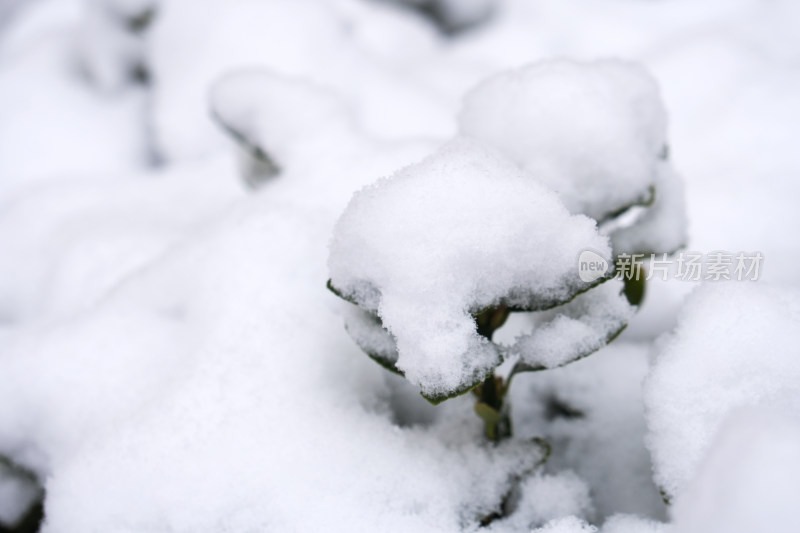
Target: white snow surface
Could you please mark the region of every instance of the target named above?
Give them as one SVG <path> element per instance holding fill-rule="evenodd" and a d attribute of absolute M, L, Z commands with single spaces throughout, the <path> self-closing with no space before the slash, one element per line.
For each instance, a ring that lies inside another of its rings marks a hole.
<path fill-rule="evenodd" d="M 674 503 L 675 530 L 681 533 L 698 533 L 708 531 L 723 531 L 733 533 L 743 533 L 755 531 L 768 531 L 776 533 L 788 533 L 797 530 L 795 487 L 797 477 L 800 473 L 800 425 L 795 415 L 761 407 L 741 409 L 728 416 L 708 450 L 698 470 L 698 474 Z"/>
<path fill-rule="evenodd" d="M 661 340 L 655 362 L 646 383 L 645 396 L 647 407 L 648 443 L 653 455 L 655 479 L 669 495 L 679 495 L 695 475 L 702 459 L 727 416 L 735 410 L 745 407 L 758 407 L 780 409 L 799 414 L 800 394 L 796 385 L 800 377 L 800 358 L 795 348 L 800 339 L 800 294 L 795 290 L 763 286 L 752 281 L 727 285 L 709 283 L 697 289 L 687 301 L 674 333 Z"/>
<path fill-rule="evenodd" d="M 574 516 L 567 517 L 556 519 L 550 521 L 542 527 L 532 530 L 532 533 L 597 533 L 598 528 Z"/>

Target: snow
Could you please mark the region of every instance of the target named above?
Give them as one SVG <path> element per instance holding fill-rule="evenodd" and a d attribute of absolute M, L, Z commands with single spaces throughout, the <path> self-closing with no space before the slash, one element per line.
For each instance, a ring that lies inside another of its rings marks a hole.
<path fill-rule="evenodd" d="M 149 37 L 150 52 L 148 60 L 153 76 L 153 119 L 156 138 L 161 152 L 169 160 L 205 154 L 219 142 L 220 136 L 208 117 L 207 90 L 217 78 L 229 72 L 262 64 L 288 75 L 309 75 L 323 65 L 317 49 L 337 49 L 341 47 L 343 38 L 329 7 L 317 2 L 301 1 L 248 2 L 240 0 L 225 2 L 214 0 L 176 0 L 162 5 Z M 311 79 L 324 78 L 324 70 Z M 304 28 L 298 28 L 301 20 Z"/>
<path fill-rule="evenodd" d="M 665 114 L 655 81 L 641 67 L 616 60 L 607 60 L 585 63 L 568 60 L 551 60 L 497 75 L 482 83 L 466 95 L 463 109 L 459 118 L 460 130 L 463 134 L 484 141 L 506 155 L 548 186 L 557 191 L 570 211 L 602 220 L 630 205 L 646 201 L 656 180 L 659 157 L 665 148 Z"/>
<path fill-rule="evenodd" d="M 325 287 L 308 282 L 324 274 L 326 227 L 316 217 L 266 198 L 237 210 L 208 237 L 187 242 L 181 254 L 171 254 L 142 275 L 128 282 L 111 298 L 67 327 L 28 339 L 39 347 L 5 355 L 5 370 L 24 378 L 30 389 L 3 391 L 14 400 L 1 402 L 14 412 L 40 412 L 44 418 L 25 436 L 43 449 L 57 475 L 48 483 L 48 528 L 74 530 L 118 527 L 209 531 L 253 526 L 321 530 L 328 524 L 350 522 L 357 511 L 361 530 L 433 531 L 457 528 L 494 509 L 509 486 L 511 474 L 532 466 L 541 456 L 516 442 L 495 451 L 472 436 L 470 404 L 462 404 L 455 432 L 452 426 L 400 432 L 384 414 L 382 369 L 364 363 L 328 307 L 316 305 Z M 123 335 L 131 340 L 109 360 L 107 345 L 84 345 L 80 339 L 111 342 Z M 99 383 L 81 368 L 96 368 L 105 378 Z M 85 390 L 66 403 L 66 390 Z M 58 365 L 64 360 L 83 360 L 82 365 Z M 8 364 L 26 365 L 31 374 L 12 368 Z M 353 436 L 370 444 L 353 447 Z M 241 308 L 242 297 L 258 305 Z M 318 512 L 304 512 L 311 500 Z M 34 433 L 37 428 L 50 428 L 47 435 Z M 7 433 L 24 437 L 25 429 Z M 37 353 L 33 361 L 21 353 Z M 53 369 L 44 375 L 35 368 Z M 323 349 L 329 357 L 316 358 Z M 17 448 L 4 442 L 4 450 Z"/>
<path fill-rule="evenodd" d="M 547 473 L 557 474 L 565 470 L 572 470 L 588 484 L 595 513 L 586 517 L 594 523 L 618 513 L 634 514 L 661 520 L 666 519 L 666 509 L 652 477 L 651 459 L 645 444 L 646 427 L 641 389 L 643 380 L 648 373 L 648 343 L 624 341 L 624 336 L 591 356 L 561 368 L 540 372 L 519 374 L 514 377 L 511 389 L 511 406 L 516 432 L 521 438 L 543 437 L 551 444 L 552 453 L 544 468 Z"/>
<path fill-rule="evenodd" d="M 520 492 L 518 504 L 519 511 L 514 514 L 510 518 L 494 523 L 491 529 L 500 531 L 515 530 L 524 531 L 543 525 L 552 520 L 559 518 L 576 516 L 586 519 L 593 513 L 592 503 L 587 483 L 573 472 L 567 470 L 555 475 L 536 475 L 525 480 L 519 488 Z"/>
<path fill-rule="evenodd" d="M 599 530 L 597 528 L 576 517 L 571 516 L 566 518 L 556 519 L 549 522 L 542 527 L 532 530 L 535 533 L 595 533 Z"/>
<path fill-rule="evenodd" d="M 610 234 L 615 253 L 642 254 L 649 258 L 654 254 L 674 253 L 688 244 L 688 232 L 683 179 L 666 163 L 658 164 L 653 203 L 629 226 L 619 228 Z"/>
<path fill-rule="evenodd" d="M 799 159 L 793 155 L 800 120 L 796 1 L 735 1 L 411 0 L 423 9 L 369 0 L 0 0 L 0 465 L 0 521 L 5 528 L 43 496 L 47 532 L 431 531 L 658 533 L 795 531 L 798 468 L 797 301 Z M 574 275 L 579 243 L 611 255 L 689 250 L 760 251 L 766 259 L 760 281 L 698 287 L 683 281 L 649 281 L 645 300 L 633 316 L 613 279 L 554 309 L 514 313 L 478 355 L 459 347 L 484 346 L 470 314 L 526 290 L 558 290 L 561 274 Z M 626 330 L 591 356 L 558 368 L 515 374 L 507 399 L 514 435 L 500 444 L 487 443 L 470 394 L 433 406 L 419 395 L 420 381 L 457 383 L 470 370 L 453 364 L 465 360 L 508 380 L 521 351 L 537 365 L 553 367 L 593 350 L 626 321 Z M 342 270 L 360 269 L 350 288 L 372 286 L 354 306 L 329 292 L 329 256 L 342 242 L 331 238 L 343 212 L 370 241 L 354 242 L 340 255 Z M 364 350 L 392 368 L 402 367 L 416 385 L 370 361 Z M 153 5 L 155 15 L 148 26 L 130 23 Z M 603 220 L 629 204 L 653 200 L 610 221 Z M 469 161 L 493 171 L 485 177 Z"/>
<path fill-rule="evenodd" d="M 209 153 L 219 147 L 222 138 L 208 117 L 207 89 L 221 76 L 238 70 L 259 67 L 290 77 L 302 77 L 323 86 L 341 90 L 368 132 L 387 138 L 400 139 L 412 136 L 449 135 L 454 130 L 449 107 L 439 105 L 442 99 L 425 80 L 419 80 L 409 72 L 412 66 L 404 64 L 425 56 L 430 47 L 430 38 L 424 31 L 406 34 L 394 49 L 393 64 L 388 67 L 377 60 L 382 55 L 380 48 L 372 55 L 372 32 L 379 31 L 386 34 L 385 39 L 398 39 L 395 20 L 375 19 L 376 28 L 361 29 L 374 23 L 373 18 L 362 12 L 366 9 L 347 7 L 351 2 L 322 2 L 311 0 L 272 0 L 265 2 L 242 0 L 173 0 L 162 5 L 148 37 L 148 63 L 153 75 L 153 121 L 157 143 L 165 158 L 173 161 Z M 336 49 L 336 54 L 319 52 Z"/>
<path fill-rule="evenodd" d="M 622 293 L 624 284 L 617 279 L 606 282 L 597 288 L 577 296 L 572 302 L 536 317 L 532 331 L 517 338 L 512 351 L 520 354 L 520 363 L 530 368 L 554 368 L 578 359 L 598 350 L 619 334 L 633 314 L 634 310 Z"/>
<path fill-rule="evenodd" d="M 62 19 L 57 30 L 49 31 L 44 38 L 32 42 L 17 53 L 9 52 L 0 66 L 0 138 L 15 140 L 0 143 L 0 190 L 42 179 L 110 172 L 145 166 L 148 156 L 140 119 L 143 95 L 135 89 L 112 95 L 99 95 L 83 80 L 78 67 L 79 58 L 74 36 L 66 30 L 68 23 Z"/>
<path fill-rule="evenodd" d="M 129 84 L 146 82 L 149 73 L 146 66 L 146 47 L 143 35 L 148 29 L 157 8 L 158 0 L 86 0 L 85 5 L 86 12 L 82 20 L 82 29 L 79 42 L 83 65 L 92 82 L 102 89 L 108 91 L 119 91 Z"/>
<path fill-rule="evenodd" d="M 795 490 L 797 477 L 800 473 L 800 426 L 795 414 L 790 415 L 763 408 L 751 408 L 733 412 L 725 421 L 707 452 L 696 476 L 675 504 L 675 530 L 681 533 L 698 533 L 708 531 L 723 531 L 733 533 L 764 531 L 779 533 L 795 531 L 797 527 Z"/>
<path fill-rule="evenodd" d="M 582 216 L 571 216 L 553 194 L 499 155 L 470 140 L 460 139 L 452 142 L 435 154 L 357 193 L 338 221 L 331 240 L 329 264 L 331 283 L 344 297 L 379 315 L 385 328 L 397 339 L 398 353 L 397 368 L 425 394 L 432 397 L 447 396 L 476 384 L 500 363 L 500 355 L 495 347 L 478 335 L 471 314 L 500 303 L 532 310 L 550 307 L 555 303 L 564 302 L 590 285 L 577 277 L 576 261 L 579 251 L 590 248 L 609 254 L 607 240 L 597 234 L 594 221 Z"/>
<path fill-rule="evenodd" d="M 663 533 L 668 531 L 667 527 L 663 524 L 658 523 L 631 516 L 622 515 L 618 515 L 613 517 L 603 524 L 601 529 L 587 523 L 577 517 L 573 516 L 552 520 L 540 528 L 532 530 L 533 533 L 654 533 Z"/>
<path fill-rule="evenodd" d="M 341 144 L 343 137 L 355 136 L 355 124 L 347 104 L 332 91 L 309 83 L 304 80 L 281 77 L 264 70 L 236 71 L 222 77 L 211 88 L 209 99 L 212 114 L 223 129 L 230 134 L 246 153 L 246 157 L 260 161 L 261 172 L 246 172 L 246 178 L 254 185 L 277 174 L 281 168 L 291 164 L 297 159 L 308 156 L 308 145 L 318 150 L 324 150 L 331 137 L 338 137 Z"/>
<path fill-rule="evenodd" d="M 39 318 L 70 315 L 76 311 L 93 306 L 124 278 L 142 268 L 167 251 L 195 228 L 200 221 L 211 219 L 242 193 L 235 183 L 235 168 L 223 158 L 164 172 L 157 176 L 133 174 L 123 176 L 41 180 L 35 187 L 18 189 L 0 200 L 0 246 L 6 252 L 0 256 L 0 318 L 20 323 Z"/>
<path fill-rule="evenodd" d="M 671 531 L 670 526 L 664 523 L 645 519 L 636 516 L 619 514 L 611 517 L 603 524 L 602 533 L 666 533 Z"/>
<path fill-rule="evenodd" d="M 346 330 L 350 336 L 363 351 L 378 362 L 393 370 L 397 368 L 398 353 L 396 340 L 383 325 L 380 319 L 374 314 L 354 306 L 348 306 L 344 312 Z"/>
<path fill-rule="evenodd" d="M 648 440 L 653 457 L 655 479 L 670 496 L 680 495 L 692 479 L 726 417 L 735 410 L 744 407 L 765 407 L 789 409 L 796 413 L 800 402 L 796 384 L 800 376 L 800 364 L 792 348 L 799 341 L 800 301 L 795 290 L 765 286 L 752 282 L 726 284 L 706 284 L 695 291 L 685 305 L 674 332 L 660 343 L 655 363 L 646 383 L 645 396 L 647 406 Z"/>

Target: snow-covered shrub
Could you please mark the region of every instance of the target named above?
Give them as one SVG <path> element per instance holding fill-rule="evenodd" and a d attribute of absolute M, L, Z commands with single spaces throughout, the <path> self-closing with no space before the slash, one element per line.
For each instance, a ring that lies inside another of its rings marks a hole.
<path fill-rule="evenodd" d="M 614 220 L 638 204 L 652 205 L 637 224 L 611 232 L 611 241 L 669 252 L 680 245 L 684 230 L 681 190 L 666 158 L 665 116 L 655 83 L 639 66 L 610 60 L 584 64 L 568 61 L 552 61 L 497 75 L 468 93 L 460 119 L 462 136 L 428 158 L 358 193 L 336 225 L 330 253 L 331 290 L 361 308 L 350 313 L 346 327 L 359 346 L 376 361 L 420 387 L 423 396 L 436 403 L 474 389 L 480 398 L 475 411 L 487 422 L 487 433 L 493 438 L 510 433 L 507 407 L 502 400 L 515 372 L 559 367 L 593 352 L 612 340 L 625 326 L 632 311 L 616 282 L 588 291 L 606 278 L 601 276 L 592 283 L 579 279 L 575 260 L 584 249 L 611 263 L 615 251 L 597 225 Z M 532 332 L 520 335 L 510 347 L 492 342 L 492 336 L 512 311 L 549 311 L 538 315 Z M 643 280 L 629 275 L 624 295 L 633 303 L 641 301 Z M 493 374 L 497 366 L 514 358 L 507 383 Z M 655 186 L 666 183 L 664 201 L 654 205 Z"/>
<path fill-rule="evenodd" d="M 599 235 L 594 221 L 582 215 L 570 215 L 555 194 L 498 153 L 470 139 L 456 139 L 428 158 L 357 193 L 337 223 L 329 250 L 330 287 L 341 297 L 360 306 L 348 317 L 347 328 L 358 345 L 378 363 L 400 374 L 419 387 L 424 396 L 435 404 L 478 387 L 477 413 L 487 421 L 487 433 L 494 439 L 511 432 L 503 399 L 508 385 L 493 372 L 505 360 L 516 359 L 512 373 L 561 366 L 597 350 L 623 330 L 631 311 L 617 282 L 580 295 L 608 278 L 587 282 L 579 279 L 576 260 L 582 250 L 591 249 L 608 258 L 611 250 L 606 237 Z M 543 319 L 541 326 L 511 347 L 492 343 L 492 336 L 512 311 L 542 311 L 565 306 Z"/>

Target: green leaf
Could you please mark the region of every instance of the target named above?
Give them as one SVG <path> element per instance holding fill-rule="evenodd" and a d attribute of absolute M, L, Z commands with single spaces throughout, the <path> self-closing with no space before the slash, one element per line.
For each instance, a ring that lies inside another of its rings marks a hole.
<path fill-rule="evenodd" d="M 365 351 L 362 346 L 362 351 L 364 351 L 368 357 L 369 357 L 383 368 L 400 376 L 405 378 L 405 375 L 403 371 L 397 368 L 394 361 L 389 360 L 382 356 L 374 353 L 370 353 Z"/>
<path fill-rule="evenodd" d="M 636 306 L 640 305 L 644 298 L 646 291 L 646 280 L 642 270 L 641 264 L 637 263 L 635 267 L 636 271 L 634 276 L 624 278 L 624 293 L 629 303 Z"/>

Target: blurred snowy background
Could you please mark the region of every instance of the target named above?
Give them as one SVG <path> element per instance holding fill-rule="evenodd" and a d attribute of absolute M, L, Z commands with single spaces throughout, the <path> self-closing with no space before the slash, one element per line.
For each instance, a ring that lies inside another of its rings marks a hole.
<path fill-rule="evenodd" d="M 783 0 L 0 0 L 0 531 L 35 531 L 43 508 L 43 531 L 54 533 L 322 531 L 473 532 L 500 505 L 519 472 L 530 472 L 516 490 L 512 509 L 486 527 L 493 532 L 714 533 L 797 532 L 796 496 L 800 465 L 800 298 L 797 276 L 800 178 L 800 2 Z M 464 95 L 481 81 L 502 71 L 552 57 L 641 61 L 658 83 L 669 118 L 670 160 L 685 178 L 690 250 L 760 251 L 764 257 L 760 281 L 699 286 L 683 281 L 651 282 L 644 305 L 620 339 L 591 357 L 562 369 L 518 377 L 513 392 L 515 438 L 495 448 L 485 445 L 467 397 L 431 408 L 412 387 L 367 360 L 342 329 L 342 303 L 326 290 L 328 244 L 334 224 L 356 190 L 423 158 L 456 135 Z M 542 467 L 528 437 L 546 438 L 553 449 Z"/>

